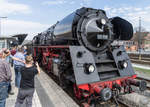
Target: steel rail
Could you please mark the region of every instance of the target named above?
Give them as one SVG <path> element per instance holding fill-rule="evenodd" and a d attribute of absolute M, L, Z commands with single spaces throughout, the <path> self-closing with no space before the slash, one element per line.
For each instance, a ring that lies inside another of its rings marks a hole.
<path fill-rule="evenodd" d="M 135 78 L 138 80 L 144 80 L 148 83 L 150 83 L 150 79 L 145 78 L 137 76 L 139 77 Z M 150 90 L 150 86 L 148 84 L 147 89 Z"/>

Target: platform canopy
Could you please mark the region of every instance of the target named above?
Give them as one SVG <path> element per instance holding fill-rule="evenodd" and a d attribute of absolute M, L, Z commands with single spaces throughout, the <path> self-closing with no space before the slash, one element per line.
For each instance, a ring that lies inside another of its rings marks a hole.
<path fill-rule="evenodd" d="M 18 41 L 18 45 L 21 45 L 27 36 L 29 34 L 14 34 L 16 35 L 11 35 L 11 37 L 15 37 Z"/>

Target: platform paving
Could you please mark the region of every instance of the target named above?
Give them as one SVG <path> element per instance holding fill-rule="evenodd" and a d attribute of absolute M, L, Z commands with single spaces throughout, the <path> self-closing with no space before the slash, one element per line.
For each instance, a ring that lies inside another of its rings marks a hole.
<path fill-rule="evenodd" d="M 48 75 L 43 72 L 40 73 L 42 74 L 38 76 L 38 78 L 39 82 L 45 91 L 44 93 L 48 96 L 45 96 L 50 99 L 51 103 L 52 103 L 51 106 L 48 106 L 47 106 L 45 102 L 44 105 L 42 103 L 42 107 L 50 107 L 54 106 L 52 107 L 79 107 L 72 99 L 72 98 L 67 95 L 62 89 L 62 88 L 57 85 Z"/>
<path fill-rule="evenodd" d="M 35 91 L 32 102 L 32 107 L 79 107 L 72 99 L 72 98 L 65 93 L 50 77 L 42 71 L 39 75 L 36 76 L 35 81 Z M 6 101 L 6 107 L 14 107 L 18 92 L 18 90 L 14 85 L 14 71 L 12 67 L 12 72 L 13 76 L 12 81 L 13 79 L 12 84 L 13 90 L 15 94 L 13 95 L 9 95 L 9 96 Z M 25 107 L 24 104 L 23 107 Z"/>

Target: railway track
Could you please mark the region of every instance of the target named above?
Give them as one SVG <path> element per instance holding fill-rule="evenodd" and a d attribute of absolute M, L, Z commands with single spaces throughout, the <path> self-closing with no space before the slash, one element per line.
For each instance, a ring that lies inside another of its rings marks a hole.
<path fill-rule="evenodd" d="M 147 89 L 150 90 L 150 79 L 148 79 L 141 77 L 138 76 L 136 79 L 139 80 L 143 80 L 147 82 Z"/>
<path fill-rule="evenodd" d="M 124 102 L 120 100 L 118 100 L 118 102 L 120 106 L 121 107 L 131 107 L 131 105 L 129 105 Z"/>
<path fill-rule="evenodd" d="M 139 54 L 129 54 L 129 56 L 131 60 L 133 63 L 142 64 L 150 65 L 150 54 L 145 55 L 141 55 L 141 59 L 139 61 Z M 150 90 L 150 79 L 148 79 L 141 77 L 138 76 L 136 79 L 139 80 L 145 80 L 146 81 L 148 85 L 147 84 L 147 89 Z"/>
<path fill-rule="evenodd" d="M 141 60 L 148 61 L 150 61 L 150 58 L 145 57 L 141 57 Z M 131 59 L 135 59 L 139 60 L 139 57 L 131 57 Z"/>
<path fill-rule="evenodd" d="M 129 54 L 130 59 L 133 63 L 142 64 L 150 65 L 150 56 L 148 55 L 141 55 L 139 58 L 139 55 L 135 54 Z"/>
<path fill-rule="evenodd" d="M 140 80 L 144 80 L 150 83 L 150 79 L 148 79 L 141 77 L 138 76 L 136 79 Z"/>
<path fill-rule="evenodd" d="M 150 65 L 150 61 L 148 61 L 136 59 L 130 58 L 132 59 L 130 59 L 132 63 L 143 64 Z"/>
<path fill-rule="evenodd" d="M 142 58 L 140 59 L 136 57 L 130 57 L 131 62 L 139 64 L 143 64 L 150 65 L 150 58 Z"/>

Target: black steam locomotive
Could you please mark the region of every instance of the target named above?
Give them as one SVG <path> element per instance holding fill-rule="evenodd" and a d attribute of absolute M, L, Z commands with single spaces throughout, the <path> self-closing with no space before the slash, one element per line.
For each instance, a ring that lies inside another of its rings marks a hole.
<path fill-rule="evenodd" d="M 38 61 L 47 71 L 52 73 L 58 77 L 61 85 L 64 89 L 68 86 L 72 85 L 72 89 L 74 89 L 75 96 L 82 102 L 85 107 L 92 105 L 94 103 L 101 101 L 106 101 L 112 98 L 116 98 L 120 93 L 131 93 L 132 91 L 131 85 L 138 86 L 141 91 L 145 90 L 146 86 L 145 81 L 135 81 L 136 75 L 133 69 L 129 58 L 125 50 L 124 46 L 112 45 L 113 40 L 131 40 L 133 33 L 133 28 L 131 24 L 127 21 L 119 17 L 108 18 L 104 10 L 88 8 L 83 7 L 83 8 L 77 10 L 69 15 L 59 22 L 52 26 L 44 32 L 40 33 L 34 37 L 32 42 L 33 48 L 33 53 L 34 59 Z"/>

